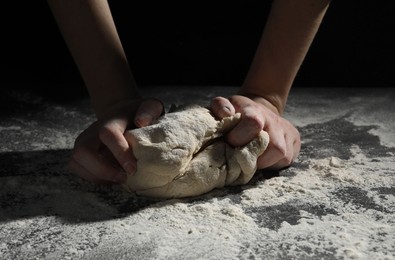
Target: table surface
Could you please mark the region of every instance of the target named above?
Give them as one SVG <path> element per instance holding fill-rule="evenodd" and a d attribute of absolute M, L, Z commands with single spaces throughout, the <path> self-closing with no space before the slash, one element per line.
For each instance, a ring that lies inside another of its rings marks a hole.
<path fill-rule="evenodd" d="M 157 200 L 135 196 L 116 186 L 104 187 L 85 182 L 68 171 L 67 164 L 75 137 L 95 119 L 86 98 L 65 102 L 55 101 L 39 94 L 10 87 L 1 89 L 0 154 L 0 259 L 353 259 L 395 259 L 395 90 L 390 88 L 298 88 L 291 91 L 284 116 L 296 125 L 302 136 L 302 150 L 296 162 L 290 167 L 279 172 L 258 171 L 248 185 L 218 189 L 198 197 L 173 200 Z M 205 106 L 209 99 L 217 95 L 230 96 L 238 90 L 234 87 L 173 87 L 157 86 L 143 88 L 144 95 L 161 98 L 168 108 L 172 104 L 197 103 Z"/>

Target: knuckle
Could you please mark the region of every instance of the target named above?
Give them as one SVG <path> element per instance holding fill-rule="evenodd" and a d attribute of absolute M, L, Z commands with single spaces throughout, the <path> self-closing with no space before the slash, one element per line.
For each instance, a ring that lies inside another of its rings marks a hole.
<path fill-rule="evenodd" d="M 287 166 L 291 164 L 292 164 L 293 160 L 293 157 L 289 155 L 288 155 L 284 157 L 282 161 L 283 161 L 283 163 Z"/>
<path fill-rule="evenodd" d="M 287 149 L 285 145 L 286 144 L 275 143 L 274 145 L 274 149 L 275 149 L 278 155 L 279 158 L 280 156 L 280 159 L 284 159 L 287 155 Z"/>
<path fill-rule="evenodd" d="M 216 97 L 214 97 L 211 101 L 211 106 L 213 109 L 217 109 L 218 108 L 226 102 L 224 101 L 226 101 L 224 97 L 218 96 Z"/>
<path fill-rule="evenodd" d="M 111 127 L 107 125 L 106 125 L 102 127 L 99 132 L 99 139 L 103 141 L 103 142 L 114 139 L 115 135 Z"/>
<path fill-rule="evenodd" d="M 228 98 L 229 102 L 233 105 L 236 111 L 241 111 L 243 106 L 243 102 L 240 100 L 240 96 L 236 95 L 233 95 Z"/>
<path fill-rule="evenodd" d="M 229 97 L 229 101 L 231 102 L 235 102 L 238 98 L 240 96 L 236 95 L 233 95 Z"/>
<path fill-rule="evenodd" d="M 278 161 L 281 162 L 281 165 L 286 166 L 291 165 L 294 160 L 293 152 L 291 148 L 290 150 L 285 144 L 283 145 L 279 145 L 281 144 L 274 146 L 278 155 Z"/>
<path fill-rule="evenodd" d="M 221 102 L 225 100 L 225 98 L 221 96 L 217 96 L 213 98 L 212 97 L 212 102 Z"/>
<path fill-rule="evenodd" d="M 257 113 L 252 113 L 254 114 L 249 113 L 248 114 L 244 114 L 244 118 L 246 122 L 249 126 L 250 127 L 256 130 L 262 130 L 264 126 L 263 120 L 261 119 Z"/>

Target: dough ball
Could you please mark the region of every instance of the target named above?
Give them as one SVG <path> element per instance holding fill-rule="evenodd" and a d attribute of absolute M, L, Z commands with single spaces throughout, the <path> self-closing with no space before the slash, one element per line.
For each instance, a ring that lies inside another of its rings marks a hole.
<path fill-rule="evenodd" d="M 156 123 L 146 127 L 130 130 L 124 134 L 128 142 L 133 148 L 133 152 L 137 160 L 137 172 L 133 175 L 128 175 L 125 187 L 130 191 L 140 195 L 159 198 L 178 198 L 196 196 L 206 193 L 214 189 L 230 185 L 242 185 L 251 180 L 256 170 L 256 160 L 265 150 L 269 142 L 269 135 L 263 131 L 249 143 L 242 147 L 232 147 L 224 141 L 223 135 L 235 126 L 240 120 L 240 114 L 225 118 L 220 121 L 215 119 L 208 108 L 197 105 L 181 105 L 176 110 L 162 116 Z"/>

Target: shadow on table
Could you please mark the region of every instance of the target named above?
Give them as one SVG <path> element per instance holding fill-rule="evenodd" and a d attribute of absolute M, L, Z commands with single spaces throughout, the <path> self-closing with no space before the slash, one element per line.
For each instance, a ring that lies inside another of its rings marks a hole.
<path fill-rule="evenodd" d="M 70 173 L 67 168 L 67 163 L 72 150 L 47 150 L 43 151 L 11 152 L 0 153 L 0 162 L 2 166 L 0 170 L 0 223 L 25 218 L 45 216 L 57 216 L 68 222 L 89 222 L 124 217 L 158 201 L 156 200 L 136 197 L 117 186 L 100 186 L 89 183 Z"/>
<path fill-rule="evenodd" d="M 67 222 L 93 222 L 125 217 L 149 206 L 161 207 L 175 202 L 184 201 L 188 203 L 192 203 L 214 197 L 226 197 L 238 203 L 240 199 L 241 186 L 228 187 L 200 196 L 191 198 L 168 200 L 161 200 L 136 196 L 126 191 L 121 186 L 105 186 L 92 184 L 70 173 L 67 168 L 67 163 L 72 150 L 46 150 L 44 151 L 12 152 L 0 152 L 0 162 L 2 166 L 0 170 L 0 223 L 19 219 L 46 216 L 60 217 Z M 278 176 L 278 172 L 258 172 L 251 181 L 251 185 L 260 180 Z"/>

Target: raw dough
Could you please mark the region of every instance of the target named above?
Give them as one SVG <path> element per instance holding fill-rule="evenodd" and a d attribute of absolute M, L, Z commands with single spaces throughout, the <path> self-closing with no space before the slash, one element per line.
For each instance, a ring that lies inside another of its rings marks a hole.
<path fill-rule="evenodd" d="M 251 179 L 255 172 L 257 159 L 265 150 L 269 141 L 269 135 L 263 131 L 246 146 L 233 148 L 223 140 L 223 134 L 235 126 L 240 119 L 240 113 L 220 121 L 215 119 L 207 108 L 193 104 L 179 106 L 175 111 L 165 114 L 155 124 L 138 129 L 128 130 L 125 134 L 126 139 L 133 148 L 134 154 L 137 160 L 137 172 L 133 175 L 128 175 L 125 188 L 139 195 L 161 198 L 177 198 L 201 195 L 214 189 L 230 185 L 238 185 L 245 184 Z"/>

